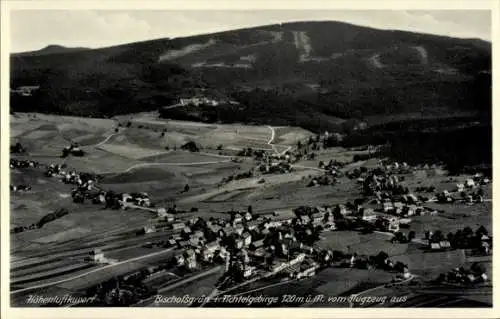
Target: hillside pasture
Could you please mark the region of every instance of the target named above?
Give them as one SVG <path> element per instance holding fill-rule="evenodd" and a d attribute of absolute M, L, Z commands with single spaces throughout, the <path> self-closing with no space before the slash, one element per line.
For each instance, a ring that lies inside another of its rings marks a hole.
<path fill-rule="evenodd" d="M 149 162 L 155 162 L 162 163 L 160 162 L 171 163 L 176 163 L 180 164 L 187 163 L 211 162 L 225 160 L 229 160 L 229 158 L 226 159 L 215 154 L 202 153 L 185 151 L 164 151 L 163 154 L 154 155 L 141 158 L 141 160 Z"/>
<path fill-rule="evenodd" d="M 101 234 L 116 228 L 133 229 L 141 227 L 151 218 L 151 214 L 147 212 L 139 212 L 132 210 L 111 210 L 105 209 L 101 206 L 88 203 L 81 205 L 73 204 L 68 199 L 68 203 L 64 204 L 59 201 L 58 208 L 62 207 L 66 207 L 70 213 L 45 225 L 42 228 L 11 235 L 11 240 L 16 246 L 11 248 L 17 254 L 21 254 L 30 249 L 21 247 L 31 242 L 43 244 L 43 245 L 61 242 L 71 240 L 83 240 L 97 234 Z M 23 218 L 24 223 L 28 222 L 28 217 L 33 222 L 52 211 L 44 210 L 38 210 L 38 216 L 33 216 L 33 213 L 37 211 L 17 208 L 13 210 L 11 215 L 18 219 Z"/>
<path fill-rule="evenodd" d="M 132 166 L 141 162 L 132 158 L 128 158 L 111 152 L 105 151 L 105 146 L 101 149 L 94 149 L 88 150 L 84 157 L 78 157 L 70 156 L 64 159 L 52 160 L 49 162 L 64 162 L 70 168 L 78 171 L 91 172 L 101 174 L 118 173 L 126 170 Z"/>
<path fill-rule="evenodd" d="M 100 146 L 98 148 L 110 153 L 111 153 L 127 158 L 135 160 L 144 157 L 148 157 L 156 155 L 164 152 L 164 150 L 158 149 L 154 149 L 146 148 L 130 143 L 126 145 L 122 145 L 107 143 Z"/>
<path fill-rule="evenodd" d="M 385 251 L 390 256 L 398 256 L 405 253 L 409 246 L 405 244 L 394 244 L 390 242 L 390 236 L 383 234 L 376 233 L 364 235 L 353 231 L 331 231 L 327 232 L 324 232 L 320 241 L 315 244 L 322 249 L 327 249 L 344 251 L 349 250 L 350 253 L 356 253 L 364 255 L 374 255 L 381 251 Z M 395 257 L 396 260 L 399 257 Z"/>
<path fill-rule="evenodd" d="M 311 136 L 314 136 L 314 134 L 304 129 L 295 127 L 275 127 L 275 137 L 272 143 L 294 146 L 296 146 L 298 141 L 303 141 Z"/>
<path fill-rule="evenodd" d="M 273 151 L 269 142 L 282 145 L 276 145 L 277 151 L 283 152 L 290 146 L 295 146 L 298 140 L 313 134 L 308 131 L 298 127 L 281 127 L 275 128 L 276 135 L 271 142 L 272 132 L 269 126 L 261 125 L 223 124 L 212 124 L 184 121 L 159 119 L 157 112 L 137 113 L 133 116 L 121 116 L 114 118 L 121 123 L 131 122 L 131 126 L 125 131 L 127 141 L 148 148 L 177 148 L 190 141 L 195 142 L 199 147 L 207 149 L 216 149 L 220 144 L 225 149 L 239 150 L 247 148 L 261 149 Z M 113 144 L 119 142 L 115 136 L 108 141 Z M 122 140 L 120 144 L 128 144 Z"/>
<path fill-rule="evenodd" d="M 115 184 L 138 183 L 152 181 L 171 180 L 176 177 L 176 174 L 170 170 L 156 166 L 154 167 L 139 167 L 129 170 L 131 171 L 124 172 L 114 175 L 106 176 L 100 183 L 104 185 L 109 184 Z"/>

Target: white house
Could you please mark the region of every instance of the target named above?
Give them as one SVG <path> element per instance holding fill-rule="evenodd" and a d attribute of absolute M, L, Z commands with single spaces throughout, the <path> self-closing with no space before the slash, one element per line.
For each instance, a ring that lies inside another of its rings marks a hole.
<path fill-rule="evenodd" d="M 250 233 L 246 232 L 242 234 L 243 241 L 245 246 L 249 246 L 250 245 L 252 241 L 252 237 Z"/>
<path fill-rule="evenodd" d="M 99 249 L 94 249 L 94 250 L 90 252 L 90 259 L 95 262 L 101 263 L 105 262 L 105 260 L 103 252 Z"/>
<path fill-rule="evenodd" d="M 375 214 L 373 209 L 369 208 L 364 208 L 363 211 L 363 215 L 362 219 L 366 221 L 372 221 L 376 219 L 377 217 L 377 215 Z"/>
<path fill-rule="evenodd" d="M 475 183 L 473 179 L 467 179 L 465 185 L 467 188 L 471 188 L 475 187 Z"/>
<path fill-rule="evenodd" d="M 394 208 L 392 203 L 390 202 L 384 202 L 383 205 L 383 211 L 387 213 L 388 212 L 393 210 Z"/>

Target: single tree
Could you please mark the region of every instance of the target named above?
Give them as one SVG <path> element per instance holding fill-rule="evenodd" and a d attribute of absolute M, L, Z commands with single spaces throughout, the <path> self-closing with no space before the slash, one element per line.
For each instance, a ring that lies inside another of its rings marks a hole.
<path fill-rule="evenodd" d="M 477 237 L 481 237 L 483 235 L 488 235 L 488 232 L 486 228 L 482 225 L 476 230 L 476 235 Z"/>
<path fill-rule="evenodd" d="M 377 265 L 381 266 L 386 264 L 385 263 L 385 262 L 389 256 L 386 252 L 382 251 L 380 251 L 376 256 L 375 258 Z"/>
<path fill-rule="evenodd" d="M 416 235 L 415 231 L 410 231 L 408 235 L 408 240 L 411 242 L 416 236 Z"/>
<path fill-rule="evenodd" d="M 463 229 L 463 233 L 465 237 L 469 237 L 473 235 L 473 231 L 471 227 L 468 226 Z"/>
<path fill-rule="evenodd" d="M 434 242 L 439 242 L 443 240 L 444 238 L 444 236 L 440 230 L 436 230 L 438 231 L 435 231 L 431 237 L 431 241 Z"/>

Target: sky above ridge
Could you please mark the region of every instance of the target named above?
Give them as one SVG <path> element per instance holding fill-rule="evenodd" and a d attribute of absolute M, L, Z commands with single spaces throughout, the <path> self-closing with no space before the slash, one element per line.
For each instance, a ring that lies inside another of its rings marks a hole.
<path fill-rule="evenodd" d="M 152 39 L 170 37 L 181 37 L 255 26 L 296 21 L 312 21 L 325 20 L 340 21 L 370 27 L 385 29 L 393 29 L 466 38 L 479 38 L 491 42 L 491 12 L 486 10 L 393 11 L 387 10 L 296 10 L 194 11 L 151 10 L 147 11 L 73 10 L 19 10 L 10 12 L 10 52 L 19 52 L 37 50 L 50 45 L 61 45 L 69 47 L 79 47 L 96 48 Z"/>

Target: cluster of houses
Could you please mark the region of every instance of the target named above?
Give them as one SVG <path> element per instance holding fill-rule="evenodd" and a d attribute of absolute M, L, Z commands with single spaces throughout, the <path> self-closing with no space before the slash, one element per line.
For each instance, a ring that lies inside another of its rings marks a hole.
<path fill-rule="evenodd" d="M 11 145 L 10 148 L 10 153 L 18 154 L 25 153 L 26 151 L 26 150 L 18 141 L 15 145 Z"/>
<path fill-rule="evenodd" d="M 183 252 L 174 257 L 173 264 L 183 269 L 194 270 L 212 263 L 225 263 L 228 276 L 237 281 L 245 280 L 255 275 L 263 275 L 277 272 L 292 266 L 305 256 L 305 252 L 309 252 L 313 249 L 303 242 L 313 242 L 310 238 L 314 233 L 313 219 L 303 217 L 299 218 L 292 210 L 263 215 L 256 218 L 248 211 L 243 213 L 233 211 L 229 220 L 224 218 L 205 220 L 199 217 L 194 218 L 186 222 L 181 222 L 170 219 L 172 229 L 180 231 L 174 235 L 163 245 L 179 247 Z M 310 267 L 301 266 L 303 271 L 294 270 L 297 276 L 302 276 L 314 274 Z"/>
<path fill-rule="evenodd" d="M 149 194 L 148 194 L 144 192 L 139 192 L 141 193 L 122 193 L 118 195 L 118 201 L 119 205 L 123 208 L 125 208 L 130 204 L 137 206 L 144 207 L 152 207 L 150 199 Z"/>
<path fill-rule="evenodd" d="M 334 208 L 302 206 L 294 210 L 284 210 L 256 216 L 249 212 L 242 213 L 232 211 L 230 219 L 221 218 L 217 219 L 213 218 L 207 221 L 199 217 L 194 218 L 186 222 L 176 221 L 173 216 L 167 213 L 163 214 L 163 219 L 167 221 L 171 229 L 178 231 L 167 240 L 159 243 L 165 247 L 178 247 L 182 252 L 173 257 L 172 264 L 180 268 L 192 271 L 213 263 L 225 263 L 227 274 L 233 282 L 240 282 L 252 278 L 272 275 L 281 272 L 290 277 L 299 278 L 314 275 L 317 269 L 323 266 L 332 258 L 330 251 L 319 251 L 313 247 L 314 242 L 318 240 L 321 232 L 325 229 L 335 229 L 336 216 L 347 217 L 348 211 L 344 205 L 338 205 Z M 144 232 L 155 231 L 155 227 L 147 226 Z M 364 217 L 371 221 L 375 221 L 366 211 Z M 362 263 L 362 258 L 354 257 L 359 259 L 355 265 Z"/>
<path fill-rule="evenodd" d="M 490 179 L 480 176 L 476 176 L 478 177 L 468 179 L 463 183 L 458 183 L 455 188 L 451 191 L 445 190 L 441 192 L 436 195 L 436 202 L 447 203 L 455 202 L 456 200 L 460 200 L 463 202 L 471 204 L 472 203 L 482 203 L 484 200 L 484 190 L 480 187 L 490 183 Z M 459 199 L 454 195 L 458 193 L 460 197 Z"/>
<path fill-rule="evenodd" d="M 484 195 L 483 191 L 481 187 L 490 183 L 491 182 L 489 178 L 485 177 L 480 174 L 476 174 L 473 178 L 466 179 L 465 183 L 458 183 L 454 191 L 460 194 L 461 200 L 467 203 L 480 203 L 484 201 L 483 195 Z"/>
<path fill-rule="evenodd" d="M 265 153 L 261 163 L 258 168 L 261 173 L 266 174 L 281 174 L 290 173 L 292 170 L 291 159 L 290 155 L 286 154 L 281 155 L 277 154 L 273 154 Z"/>
<path fill-rule="evenodd" d="M 248 171 L 240 173 L 236 175 L 232 175 L 225 177 L 221 180 L 221 184 L 224 184 L 234 180 L 236 180 L 253 177 L 259 174 L 259 173 L 263 175 L 268 174 L 283 174 L 292 172 L 293 168 L 289 154 L 280 155 L 267 153 L 269 152 L 261 151 L 263 152 L 254 152 L 259 155 L 254 158 L 259 161 L 256 169 L 251 169 Z M 242 150 L 243 154 L 247 154 L 247 152 L 252 152 L 252 150 L 244 149 L 246 150 Z M 266 182 L 262 178 L 259 182 L 260 183 Z M 247 155 L 240 155 L 245 156 Z"/>
<path fill-rule="evenodd" d="M 407 265 L 401 262 L 396 262 L 390 259 L 388 255 L 382 252 L 377 255 L 367 256 L 363 255 L 359 255 L 355 253 L 351 255 L 346 255 L 347 258 L 344 258 L 344 261 L 339 265 L 342 267 L 346 267 L 364 269 L 374 269 L 372 268 L 380 269 L 388 271 L 396 271 L 403 274 L 404 278 L 410 278 L 411 274 Z"/>
<path fill-rule="evenodd" d="M 30 230 L 34 230 L 39 228 L 37 224 L 35 223 L 30 224 L 32 225 L 26 226 L 17 226 L 12 229 L 11 229 L 10 233 L 13 234 L 19 233 Z"/>
<path fill-rule="evenodd" d="M 24 192 L 29 191 L 31 190 L 31 186 L 27 185 L 10 185 L 10 190 L 13 192 Z"/>
<path fill-rule="evenodd" d="M 66 165 L 65 164 L 51 164 L 46 167 L 45 176 L 48 177 L 61 177 L 61 178 L 67 173 L 62 169 L 66 168 Z"/>
<path fill-rule="evenodd" d="M 337 182 L 337 178 L 333 176 L 325 174 L 325 175 L 313 177 L 311 179 L 307 184 L 307 187 L 314 187 L 328 185 L 335 185 Z"/>
<path fill-rule="evenodd" d="M 362 168 L 349 174 L 350 178 L 357 178 L 358 183 L 363 184 L 363 191 L 364 195 L 375 195 L 377 200 L 385 204 L 384 211 L 390 209 L 403 210 L 403 206 L 399 204 L 394 203 L 396 200 L 408 205 L 414 205 L 420 202 L 434 201 L 440 203 L 452 203 L 459 199 L 454 195 L 459 192 L 461 201 L 468 203 L 479 203 L 484 202 L 482 186 L 491 182 L 490 179 L 478 174 L 471 178 L 466 179 L 464 183 L 458 183 L 455 189 L 451 190 L 444 190 L 435 194 L 436 188 L 432 186 L 428 187 L 417 187 L 416 192 L 426 192 L 435 193 L 434 196 L 428 197 L 419 195 L 418 197 L 409 192 L 408 187 L 404 186 L 402 182 L 404 177 L 399 177 L 395 174 L 401 174 L 408 173 L 413 168 L 404 163 L 402 164 L 394 163 L 382 167 L 378 167 L 370 171 Z M 425 213 L 424 209 L 413 206 L 407 206 L 404 210 L 410 210 L 408 215 L 412 215 L 412 211 L 415 211 L 417 216 L 421 213 Z M 386 203 L 389 201 L 394 202 L 392 204 Z"/>
<path fill-rule="evenodd" d="M 76 188 L 72 189 L 72 197 L 74 202 L 83 203 L 86 199 L 90 199 L 95 204 L 106 204 L 106 207 L 115 209 L 131 207 L 132 206 L 149 207 L 153 206 L 147 193 L 122 193 L 116 194 L 112 191 L 103 191 L 97 184 L 100 176 L 90 173 L 65 170 L 66 164 L 50 164 L 46 166 L 45 176 L 50 177 L 58 177 L 63 183 L 76 185 Z M 10 159 L 10 167 L 13 168 L 39 167 L 41 164 L 33 161 L 14 159 Z M 11 191 L 29 190 L 30 186 L 20 185 L 18 186 L 11 186 Z"/>
<path fill-rule="evenodd" d="M 10 165 L 9 165 L 11 169 L 16 168 L 35 168 L 40 166 L 40 163 L 36 162 L 37 161 L 26 160 L 22 160 L 11 158 L 10 161 Z"/>
<path fill-rule="evenodd" d="M 284 162 L 273 162 L 269 164 L 261 164 L 259 167 L 260 172 L 264 174 L 281 174 L 290 173 L 293 169 L 291 164 Z"/>
<path fill-rule="evenodd" d="M 397 216 L 402 218 L 414 216 L 434 215 L 438 215 L 438 211 L 434 209 L 416 204 L 409 204 L 408 202 L 400 201 L 395 201 L 393 202 L 389 201 L 385 201 L 380 204 L 381 205 L 380 209 L 383 213 L 392 215 Z"/>
<path fill-rule="evenodd" d="M 10 89 L 10 93 L 14 94 L 18 94 L 20 96 L 27 97 L 32 96 L 32 93 L 38 91 L 40 88 L 39 84 L 35 86 L 20 86 L 15 89 Z"/>
<path fill-rule="evenodd" d="M 108 261 L 101 249 L 97 248 L 97 249 L 92 250 L 87 258 L 88 260 L 93 262 L 96 263 L 108 263 Z"/>
<path fill-rule="evenodd" d="M 463 202 L 471 204 L 474 203 L 480 203 L 484 202 L 484 200 L 483 195 L 479 192 L 473 192 L 468 194 L 461 190 L 460 194 L 461 198 L 459 199 Z M 445 190 L 435 195 L 435 200 L 439 203 L 452 203 L 458 200 L 452 193 L 447 190 Z"/>
<path fill-rule="evenodd" d="M 337 161 L 332 159 L 327 163 L 322 162 L 324 161 L 320 161 L 318 165 L 319 168 L 323 168 L 328 174 L 333 175 L 337 175 L 341 173 L 340 170 L 342 168 L 345 166 L 345 163 Z"/>
<path fill-rule="evenodd" d="M 221 103 L 219 101 L 203 96 L 194 96 L 196 97 L 186 98 L 180 98 L 179 103 L 180 105 L 185 106 L 197 106 L 204 105 L 213 106 L 217 106 Z"/>
<path fill-rule="evenodd" d="M 89 305 L 96 306 L 120 306 L 124 307 L 133 305 L 142 300 L 144 300 L 156 294 L 156 291 L 149 286 L 143 283 L 151 274 L 158 273 L 157 266 L 151 266 L 149 267 L 126 275 L 113 278 L 93 286 L 86 289 L 85 296 L 93 298 Z M 95 256 L 101 256 L 100 251 Z"/>
<path fill-rule="evenodd" d="M 430 250 L 455 249 L 470 249 L 475 253 L 483 255 L 489 255 L 491 252 L 493 241 L 491 237 L 483 226 L 481 226 L 474 232 L 469 226 L 461 229 L 454 233 L 450 233 L 445 236 L 438 230 L 433 233 L 429 231 L 425 233 L 425 239 L 428 240 Z"/>
<path fill-rule="evenodd" d="M 454 268 L 454 269 L 446 273 L 441 274 L 436 280 L 439 283 L 455 284 L 468 285 L 473 285 L 480 284 L 484 283 L 488 281 L 488 277 L 485 271 L 480 267 L 474 267 L 474 266 L 470 269 L 466 269 L 463 267 Z"/>
<path fill-rule="evenodd" d="M 63 149 L 61 157 L 65 158 L 66 157 L 70 155 L 76 156 L 80 156 L 80 157 L 85 155 L 85 153 L 80 147 L 78 144 L 79 143 L 72 142 L 70 146 L 67 146 Z"/>
<path fill-rule="evenodd" d="M 391 173 L 394 174 L 406 174 L 411 173 L 413 168 L 408 164 L 405 162 L 401 163 L 401 164 L 398 162 L 395 162 L 391 163 L 386 163 L 384 167 L 386 171 Z"/>

